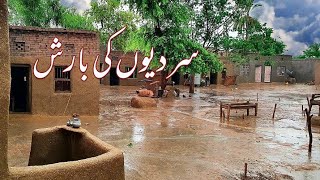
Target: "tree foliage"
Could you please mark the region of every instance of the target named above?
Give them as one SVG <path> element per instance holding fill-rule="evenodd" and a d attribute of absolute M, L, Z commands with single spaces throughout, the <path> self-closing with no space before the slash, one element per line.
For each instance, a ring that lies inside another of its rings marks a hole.
<path fill-rule="evenodd" d="M 92 30 L 93 26 L 92 22 L 87 16 L 77 13 L 75 9 L 69 8 L 62 6 L 60 0 L 9 0 L 9 23 L 12 25 L 37 26 L 35 27 L 53 27 L 51 26 L 62 27 L 72 29 L 83 29 Z"/>
<path fill-rule="evenodd" d="M 266 26 L 266 24 L 262 24 L 256 19 L 250 16 L 250 11 L 261 6 L 260 4 L 254 4 L 254 0 L 235 0 L 234 11 L 232 11 L 233 23 L 233 29 L 238 35 L 235 37 L 226 36 L 222 37 L 219 43 L 221 50 L 222 48 L 234 63 L 241 64 L 248 63 L 250 55 L 254 54 L 257 57 L 254 59 L 260 59 L 259 56 L 269 56 L 269 57 L 280 54 L 284 53 L 285 46 L 283 42 L 279 41 L 272 37 L 273 29 Z M 266 63 L 272 64 L 272 60 L 268 60 Z"/>
<path fill-rule="evenodd" d="M 219 71 L 222 67 L 222 65 L 216 56 L 208 51 L 198 42 L 190 38 L 191 34 L 191 30 L 189 26 L 190 18 L 193 13 L 186 4 L 179 1 L 161 0 L 152 1 L 138 0 L 127 0 L 131 8 L 136 9 L 145 20 L 146 23 L 140 28 L 139 35 L 131 36 L 137 39 L 132 38 L 129 44 L 129 50 L 133 50 L 133 48 L 137 48 L 140 50 L 146 51 L 148 47 L 154 47 L 155 53 L 153 64 L 156 65 L 161 55 L 167 58 L 167 65 L 164 73 L 167 73 L 174 69 L 178 63 L 182 60 L 190 57 L 194 52 L 199 51 L 198 57 L 194 59 L 190 65 L 182 68 L 181 71 L 188 72 L 192 74 L 213 71 Z M 132 44 L 137 45 L 146 45 L 143 47 L 138 47 L 132 46 Z M 145 43 L 141 43 L 142 40 Z"/>
<path fill-rule="evenodd" d="M 11 24 L 15 23 L 20 22 L 19 24 L 29 26 L 45 27 L 49 27 L 51 23 L 57 25 L 61 23 L 63 12 L 64 14 L 65 8 L 61 5 L 59 0 L 27 0 L 29 1 L 21 0 L 9 0 L 9 8 Z M 13 18 L 20 18 L 19 22 Z"/>
<path fill-rule="evenodd" d="M 206 48 L 209 47 L 212 51 L 217 52 L 219 48 L 219 42 L 222 36 L 227 36 L 232 26 L 234 6 L 232 6 L 231 2 L 227 0 L 219 0 L 215 1 L 209 0 L 190 0 L 186 2 L 190 9 L 194 11 L 194 16 L 192 17 L 190 25 L 192 30 L 192 38 L 195 39 L 202 44 L 202 46 Z"/>
<path fill-rule="evenodd" d="M 113 47 L 119 50 L 123 50 L 129 37 L 129 33 L 137 29 L 136 25 L 138 17 L 134 13 L 129 11 L 123 10 L 123 4 L 118 0 L 100 0 L 91 2 L 91 8 L 85 13 L 92 18 L 94 22 L 97 26 L 96 27 L 100 33 L 101 43 L 105 44 L 108 39 L 111 35 L 125 26 L 127 27 L 125 32 L 120 36 L 116 38 L 113 42 Z"/>
<path fill-rule="evenodd" d="M 78 13 L 73 9 L 67 9 L 64 13 L 61 20 L 61 26 L 68 29 L 74 29 L 91 30 L 95 30 L 95 28 L 93 25 L 93 21 L 89 16 L 85 15 L 81 15 Z"/>
<path fill-rule="evenodd" d="M 311 44 L 308 48 L 309 49 L 304 50 L 302 55 L 298 56 L 299 59 L 316 58 L 320 58 L 320 43 L 313 43 L 315 44 Z"/>

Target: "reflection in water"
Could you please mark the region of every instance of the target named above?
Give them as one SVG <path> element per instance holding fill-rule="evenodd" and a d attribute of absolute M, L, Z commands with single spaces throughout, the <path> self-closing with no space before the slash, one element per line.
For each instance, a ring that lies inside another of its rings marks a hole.
<path fill-rule="evenodd" d="M 142 142 L 145 138 L 144 133 L 144 127 L 141 125 L 137 123 L 133 126 L 132 135 L 132 141 L 136 143 Z"/>

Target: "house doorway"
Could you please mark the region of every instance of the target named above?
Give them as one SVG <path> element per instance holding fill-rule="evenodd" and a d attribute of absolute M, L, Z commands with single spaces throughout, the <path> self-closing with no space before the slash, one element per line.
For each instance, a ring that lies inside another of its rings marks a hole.
<path fill-rule="evenodd" d="M 30 107 L 31 96 L 30 95 L 30 66 L 28 65 L 12 65 L 11 68 L 11 81 L 10 102 L 10 106 L 9 108 L 10 112 L 30 112 L 31 108 Z"/>
<path fill-rule="evenodd" d="M 174 74 L 171 79 L 171 80 L 175 82 L 175 85 L 180 85 L 180 74 L 181 73 L 178 72 L 174 73 Z"/>
<path fill-rule="evenodd" d="M 261 79 L 262 75 L 261 73 L 262 71 L 262 66 L 256 66 L 255 69 L 255 82 L 260 83 L 262 80 L 261 81 L 262 77 Z"/>
<path fill-rule="evenodd" d="M 217 84 L 217 73 L 215 73 L 211 72 L 210 75 L 210 84 Z"/>
<path fill-rule="evenodd" d="M 111 68 L 110 75 L 110 86 L 115 86 L 119 85 L 120 80 L 118 76 L 117 77 L 116 68 Z"/>
<path fill-rule="evenodd" d="M 270 83 L 271 81 L 271 66 L 265 66 L 264 83 L 265 82 L 266 83 Z"/>

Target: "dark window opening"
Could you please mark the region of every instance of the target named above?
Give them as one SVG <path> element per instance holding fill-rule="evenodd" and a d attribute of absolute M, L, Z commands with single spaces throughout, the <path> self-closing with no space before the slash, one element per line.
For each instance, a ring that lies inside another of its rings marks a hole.
<path fill-rule="evenodd" d="M 137 71 L 135 70 L 132 75 L 127 78 L 137 78 Z M 133 67 L 125 67 L 125 72 L 129 72 L 132 68 Z"/>
<path fill-rule="evenodd" d="M 55 92 L 70 92 L 71 90 L 71 89 L 70 72 L 63 72 L 63 70 L 67 67 L 57 66 L 55 68 Z"/>

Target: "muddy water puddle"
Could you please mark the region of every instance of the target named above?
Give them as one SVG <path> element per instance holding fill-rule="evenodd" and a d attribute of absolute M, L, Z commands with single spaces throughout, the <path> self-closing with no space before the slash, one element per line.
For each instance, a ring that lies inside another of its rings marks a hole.
<path fill-rule="evenodd" d="M 83 127 L 101 139 L 123 150 L 125 158 L 126 179 L 240 179 L 244 171 L 244 164 L 248 162 L 248 179 L 320 179 L 320 141 L 319 128 L 313 127 L 314 144 L 312 153 L 308 155 L 308 139 L 305 118 L 302 113 L 302 105 L 307 106 L 306 96 L 315 93 L 319 93 L 316 86 L 294 85 L 290 86 L 274 84 L 248 84 L 228 87 L 222 86 L 215 86 L 196 88 L 196 93 L 189 97 L 188 87 L 179 86 L 181 93 L 181 98 L 169 98 L 157 99 L 158 107 L 147 109 L 135 109 L 130 107 L 130 101 L 138 87 L 113 87 L 101 86 L 100 97 L 100 117 L 87 117 L 82 120 L 89 124 Z M 9 163 L 13 166 L 26 166 L 32 130 L 38 128 L 64 124 L 66 117 L 62 117 L 57 120 L 48 117 L 26 118 L 19 115 L 11 117 L 9 128 Z M 253 110 L 250 111 L 250 116 L 246 116 L 246 110 L 231 110 L 230 120 L 221 119 L 219 113 L 219 102 L 242 102 L 247 100 L 258 103 L 258 115 L 254 116 Z M 274 104 L 278 104 L 274 119 L 272 119 Z M 314 108 L 313 113 L 317 114 L 317 108 Z"/>

